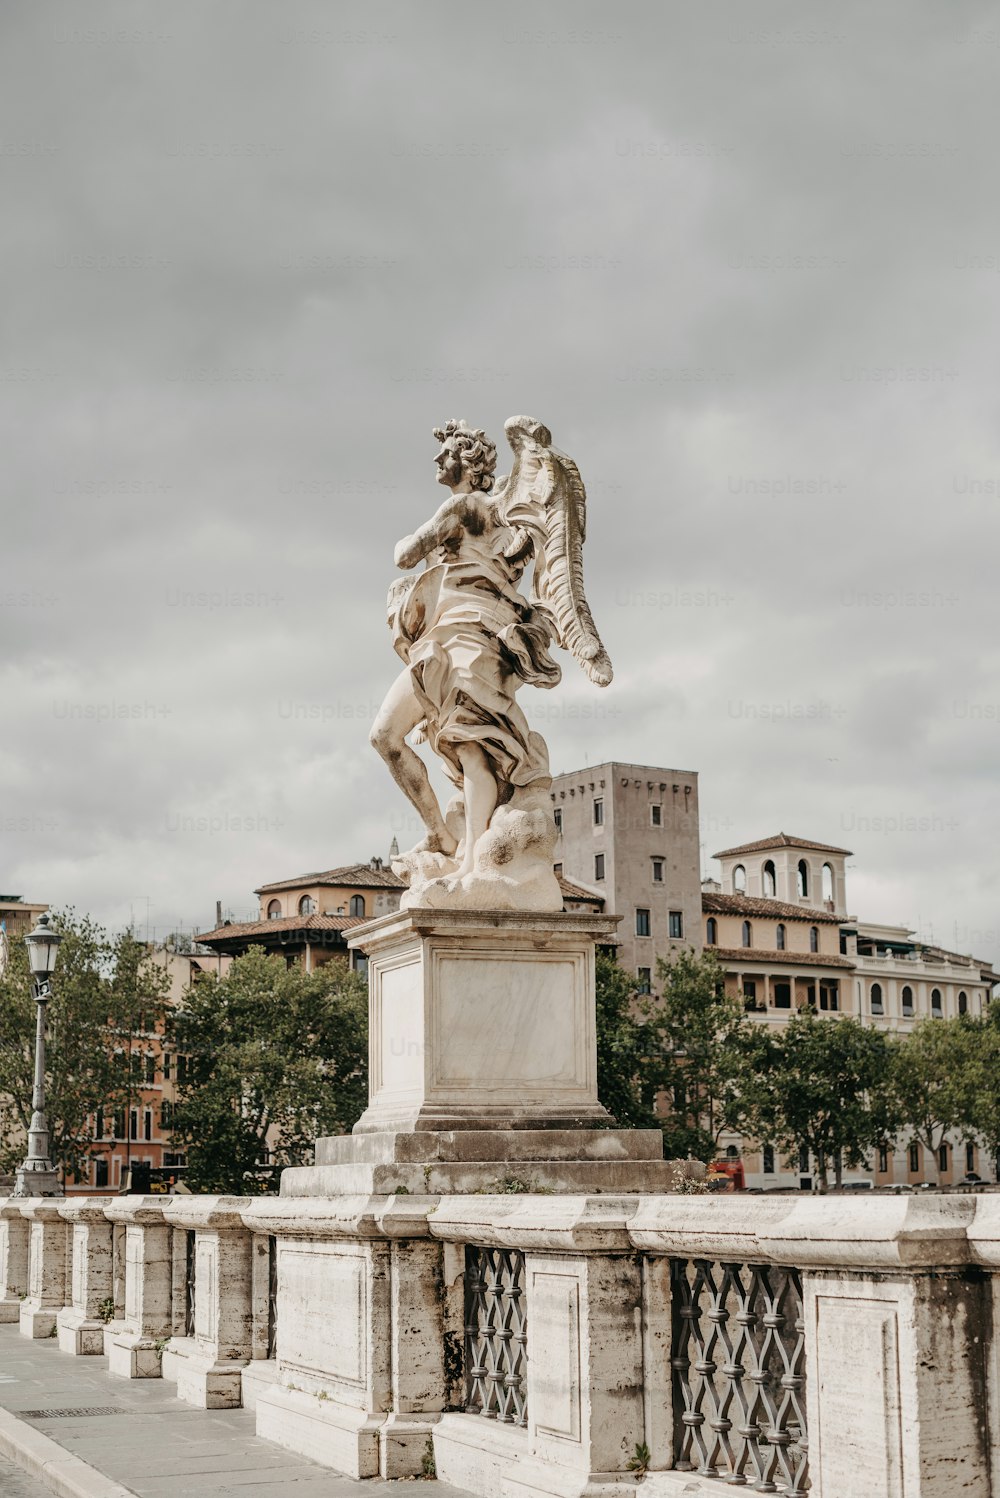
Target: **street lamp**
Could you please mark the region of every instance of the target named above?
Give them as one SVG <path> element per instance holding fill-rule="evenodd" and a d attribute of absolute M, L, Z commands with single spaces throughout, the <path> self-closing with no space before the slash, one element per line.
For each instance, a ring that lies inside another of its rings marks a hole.
<path fill-rule="evenodd" d="M 45 1046 L 46 1006 L 51 995 L 50 978 L 55 968 L 62 935 L 50 927 L 50 917 L 43 913 L 34 929 L 25 936 L 30 968 L 33 976 L 36 1005 L 36 1036 L 32 1115 L 28 1133 L 28 1153 L 16 1176 L 14 1197 L 46 1197 L 63 1195 L 56 1172 L 49 1157 L 49 1133 L 45 1110 Z"/>

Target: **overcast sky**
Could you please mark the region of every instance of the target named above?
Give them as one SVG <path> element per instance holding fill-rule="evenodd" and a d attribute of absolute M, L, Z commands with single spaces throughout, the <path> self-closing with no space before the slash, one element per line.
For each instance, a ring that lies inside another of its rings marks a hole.
<path fill-rule="evenodd" d="M 618 674 L 602 694 L 567 660 L 563 687 L 520 697 L 548 738 L 556 771 L 613 758 L 699 771 L 704 853 L 781 829 L 848 847 L 851 910 L 1000 960 L 997 764 L 1000 741 L 998 336 L 1000 246 L 995 167 L 1000 22 L 988 0 L 741 4 L 326 4 L 313 0 L 58 4 L 7 0 L 0 17 L 0 243 L 3 249 L 0 830 L 0 889 L 157 933 L 212 924 L 216 898 L 239 918 L 260 882 L 368 857 L 417 840 L 411 815 L 367 742 L 368 723 L 396 668 L 382 607 L 395 543 L 437 506 L 431 426 L 457 415 L 501 438 L 507 415 L 535 415 L 578 462 L 589 491 L 588 594 Z"/>

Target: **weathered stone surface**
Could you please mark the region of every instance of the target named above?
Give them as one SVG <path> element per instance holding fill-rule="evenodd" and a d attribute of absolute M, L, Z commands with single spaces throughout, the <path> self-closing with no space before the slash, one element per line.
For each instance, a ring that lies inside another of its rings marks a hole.
<path fill-rule="evenodd" d="M 106 1218 L 106 1198 L 64 1198 L 59 1204 L 60 1214 L 69 1225 L 69 1236 L 71 1303 L 58 1312 L 56 1324 L 60 1351 L 74 1355 L 103 1355 L 105 1323 L 101 1313 L 106 1303 L 113 1300 L 113 1224 Z"/>
<path fill-rule="evenodd" d="M 510 1162 L 595 1160 L 603 1162 L 658 1161 L 663 1159 L 663 1138 L 661 1130 L 595 1129 L 469 1130 L 329 1136 L 316 1140 L 315 1165 L 364 1164 L 486 1163 L 505 1164 Z"/>
<path fill-rule="evenodd" d="M 176 1382 L 178 1397 L 200 1408 L 236 1408 L 242 1400 L 242 1372 L 253 1352 L 252 1269 L 252 1239 L 240 1213 L 252 1203 L 251 1197 L 171 1197 L 164 1208 L 164 1219 L 173 1229 L 194 1234 L 194 1324 L 190 1336 L 183 1322 L 162 1353 L 162 1377 Z M 181 1267 L 180 1284 L 175 1269 L 174 1308 L 188 1299 L 186 1242 L 183 1260 L 175 1251 L 173 1265 Z"/>
<path fill-rule="evenodd" d="M 28 1295 L 21 1305 L 19 1322 L 21 1334 L 34 1339 L 50 1337 L 55 1330 L 57 1313 L 66 1305 L 67 1235 L 67 1225 L 58 1212 L 63 1198 L 50 1197 L 18 1200 L 20 1212 L 29 1224 L 28 1255 Z"/>
<path fill-rule="evenodd" d="M 106 1340 L 110 1373 L 127 1378 L 159 1378 L 161 1374 L 161 1356 L 163 1347 L 174 1330 L 172 1230 L 163 1216 L 166 1197 L 125 1196 L 109 1200 L 107 1210 L 109 1220 L 125 1225 L 125 1283 L 124 1330 Z"/>
<path fill-rule="evenodd" d="M 29 1228 L 27 1220 L 22 1216 L 17 1201 L 0 1197 L 0 1323 L 19 1323 L 22 1298 L 26 1297 L 28 1285 L 28 1248 Z"/>

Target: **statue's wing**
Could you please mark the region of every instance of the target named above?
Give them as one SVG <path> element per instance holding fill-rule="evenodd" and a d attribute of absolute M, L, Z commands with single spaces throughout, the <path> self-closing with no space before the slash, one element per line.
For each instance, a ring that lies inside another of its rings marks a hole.
<path fill-rule="evenodd" d="M 525 536 L 532 539 L 535 562 L 533 594 L 550 611 L 559 644 L 573 655 L 595 685 L 608 686 L 613 676 L 611 661 L 597 631 L 584 590 L 582 549 L 586 533 L 586 492 L 576 464 L 551 444 L 551 435 L 543 425 L 527 417 L 512 417 L 504 426 L 515 456 L 514 466 L 498 496 L 498 507 L 505 523 L 515 531 L 515 546 L 523 550 Z"/>

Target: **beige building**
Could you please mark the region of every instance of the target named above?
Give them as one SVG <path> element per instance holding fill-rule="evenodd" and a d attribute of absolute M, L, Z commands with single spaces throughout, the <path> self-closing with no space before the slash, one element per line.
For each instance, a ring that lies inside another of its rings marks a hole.
<path fill-rule="evenodd" d="M 551 794 L 558 835 L 555 857 L 556 872 L 585 891 L 603 898 L 605 911 L 620 916 L 618 958 L 636 976 L 640 989 L 649 989 L 655 982 L 656 959 L 681 946 L 701 948 L 697 774 L 693 772 L 615 762 L 608 762 L 554 777 Z"/>

